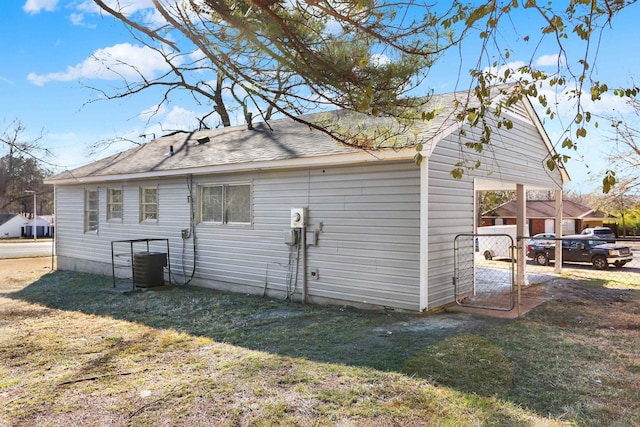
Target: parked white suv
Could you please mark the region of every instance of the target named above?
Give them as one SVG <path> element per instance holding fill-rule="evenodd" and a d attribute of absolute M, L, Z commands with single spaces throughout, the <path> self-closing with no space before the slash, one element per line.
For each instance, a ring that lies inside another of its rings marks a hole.
<path fill-rule="evenodd" d="M 598 239 L 615 241 L 616 237 L 614 233 L 610 228 L 606 227 L 595 227 L 593 228 L 587 228 L 583 230 L 581 234 L 591 236 Z"/>

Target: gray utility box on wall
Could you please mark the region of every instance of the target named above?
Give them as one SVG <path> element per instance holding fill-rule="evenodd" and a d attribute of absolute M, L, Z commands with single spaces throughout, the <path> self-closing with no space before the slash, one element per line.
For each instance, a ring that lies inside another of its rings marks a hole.
<path fill-rule="evenodd" d="M 133 257 L 133 281 L 135 286 L 142 287 L 149 287 L 162 286 L 164 283 L 164 269 L 167 265 L 167 254 L 160 252 L 136 252 Z"/>

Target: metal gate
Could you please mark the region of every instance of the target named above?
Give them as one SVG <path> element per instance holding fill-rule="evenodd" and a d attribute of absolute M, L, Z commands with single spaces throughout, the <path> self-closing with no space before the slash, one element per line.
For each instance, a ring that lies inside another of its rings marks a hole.
<path fill-rule="evenodd" d="M 516 253 L 513 238 L 506 234 L 485 235 L 471 234 L 459 234 L 454 241 L 454 274 L 453 281 L 456 303 L 463 306 L 488 309 L 509 311 L 513 309 L 516 301 L 515 270 L 516 263 L 515 258 Z"/>

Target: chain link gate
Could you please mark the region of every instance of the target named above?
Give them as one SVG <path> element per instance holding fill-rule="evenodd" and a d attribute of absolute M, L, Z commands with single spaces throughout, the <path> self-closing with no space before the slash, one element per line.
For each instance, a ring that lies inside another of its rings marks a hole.
<path fill-rule="evenodd" d="M 510 235 L 504 234 L 487 235 L 469 234 L 460 234 L 455 237 L 454 244 L 454 274 L 453 281 L 456 304 L 463 306 L 488 309 L 509 311 L 514 308 L 516 300 L 515 270 L 516 266 L 514 241 Z"/>

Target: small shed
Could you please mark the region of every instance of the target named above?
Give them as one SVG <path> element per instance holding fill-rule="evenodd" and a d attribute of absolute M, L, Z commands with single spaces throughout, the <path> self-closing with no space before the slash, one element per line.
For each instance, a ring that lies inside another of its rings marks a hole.
<path fill-rule="evenodd" d="M 549 171 L 545 163 L 556 154 L 528 98 L 503 110 L 514 126 L 499 126 L 497 117 L 486 117 L 493 132 L 491 149 L 481 153 L 464 153 L 460 146 L 480 140 L 480 130 L 458 118 L 458 105 L 469 97 L 468 92 L 433 95 L 426 108 L 434 113 L 434 119 L 405 126 L 392 120 L 344 111 L 334 111 L 303 116 L 306 121 L 318 126 L 333 126 L 379 142 L 363 148 L 342 144 L 320 130 L 291 118 L 211 130 L 175 133 L 48 179 L 47 183 L 55 185 L 56 247 L 59 269 L 112 274 L 110 242 L 129 239 L 169 238 L 170 263 L 179 283 L 276 296 L 309 302 L 387 307 L 420 311 L 439 307 L 455 300 L 452 282 L 454 241 L 459 233 L 475 233 L 476 191 L 514 189 L 522 196 L 526 188 L 560 191 L 569 178 L 562 166 Z M 482 166 L 467 171 L 457 180 L 450 172 L 463 161 L 473 165 L 479 160 Z M 415 164 L 416 146 L 421 144 L 424 161 Z M 497 89 L 493 99 L 496 107 L 503 97 Z"/>
<path fill-rule="evenodd" d="M 563 200 L 562 225 L 562 235 L 567 235 L 579 233 L 584 229 L 590 227 L 602 226 L 605 220 L 615 220 L 615 217 L 600 210 L 590 208 L 579 203 L 568 200 Z M 554 226 L 556 212 L 554 200 L 528 200 L 526 204 L 527 208 L 526 217 L 528 221 L 529 235 L 533 235 L 541 233 L 555 233 L 555 224 Z M 482 215 L 482 226 L 503 225 L 516 224 L 516 218 L 517 206 L 515 201 L 510 201 Z"/>

